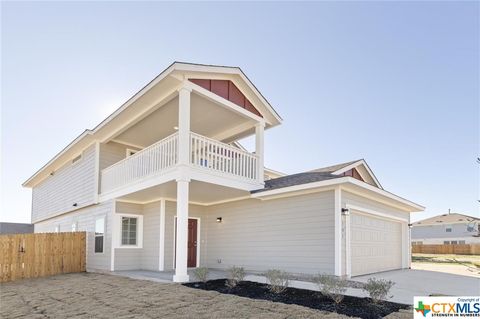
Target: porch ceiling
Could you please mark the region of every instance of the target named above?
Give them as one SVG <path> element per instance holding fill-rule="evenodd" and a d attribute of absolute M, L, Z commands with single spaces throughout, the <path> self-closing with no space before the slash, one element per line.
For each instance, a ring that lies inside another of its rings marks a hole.
<path fill-rule="evenodd" d="M 215 139 L 226 142 L 230 142 L 235 140 L 240 137 L 244 137 L 254 133 L 254 124 L 251 120 L 206 99 L 192 92 L 191 99 L 191 131 Z M 174 133 L 175 129 L 178 125 L 178 96 L 177 96 L 128 128 L 112 139 L 121 143 L 142 147 L 146 147 Z"/>
<path fill-rule="evenodd" d="M 190 202 L 202 204 L 210 204 L 216 202 L 247 196 L 250 194 L 249 192 L 213 184 L 192 180 L 190 183 L 189 196 Z M 176 199 L 176 181 L 172 181 L 123 196 L 118 199 L 123 200 L 142 203 L 154 201 L 161 198 Z"/>

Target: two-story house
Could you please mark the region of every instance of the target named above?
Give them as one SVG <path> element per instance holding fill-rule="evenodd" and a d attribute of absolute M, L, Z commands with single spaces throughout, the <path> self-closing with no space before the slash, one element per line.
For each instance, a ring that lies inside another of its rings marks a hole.
<path fill-rule="evenodd" d="M 442 244 L 448 245 L 451 244 L 480 244 L 480 218 L 457 213 L 449 213 L 436 216 L 413 223 L 411 232 L 412 244 L 415 245 Z"/>
<path fill-rule="evenodd" d="M 410 213 L 425 208 L 384 190 L 365 161 L 360 160 L 303 173 L 288 175 L 264 168 L 264 135 L 266 130 L 281 124 L 282 119 L 255 86 L 239 68 L 183 63 L 174 63 L 92 130 L 86 130 L 23 184 L 32 189 L 32 220 L 36 232 L 87 231 L 87 269 L 107 271 L 145 269 L 159 271 L 175 270 L 174 282 L 189 281 L 187 268 L 201 266 L 223 269 L 235 265 L 258 271 L 276 268 L 296 273 L 325 273 L 348 276 L 409 267 L 410 258 L 409 229 Z M 255 137 L 255 152 L 251 153 L 241 147 L 236 141 L 249 136 Z M 297 154 L 284 154 L 294 160 L 300 159 Z"/>

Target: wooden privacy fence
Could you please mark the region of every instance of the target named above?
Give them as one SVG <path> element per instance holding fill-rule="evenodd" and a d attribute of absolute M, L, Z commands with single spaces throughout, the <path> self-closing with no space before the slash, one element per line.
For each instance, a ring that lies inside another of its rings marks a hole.
<path fill-rule="evenodd" d="M 84 272 L 86 263 L 86 232 L 66 232 L 64 233 L 42 233 L 28 234 L 0 235 L 0 282 L 4 282 L 27 278 L 33 278 L 65 273 L 78 272 Z"/>
<path fill-rule="evenodd" d="M 447 244 L 449 245 L 443 244 L 439 244 L 437 245 L 412 245 L 412 253 L 438 254 L 449 254 L 470 255 L 480 255 L 480 244 Z"/>

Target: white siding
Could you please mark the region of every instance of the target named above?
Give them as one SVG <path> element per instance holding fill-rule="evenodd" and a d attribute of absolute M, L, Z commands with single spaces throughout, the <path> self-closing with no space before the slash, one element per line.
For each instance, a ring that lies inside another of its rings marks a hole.
<path fill-rule="evenodd" d="M 233 265 L 242 266 L 249 270 L 263 271 L 274 268 L 280 269 L 295 273 L 315 274 L 323 272 L 333 274 L 334 270 L 334 195 L 333 191 L 318 193 L 265 201 L 251 199 L 213 206 L 207 208 L 206 222 L 202 221 L 203 227 L 207 226 L 207 234 L 208 250 L 207 261 L 208 267 L 217 268 L 226 268 Z M 222 217 L 222 223 L 216 223 L 216 217 Z"/>
<path fill-rule="evenodd" d="M 132 149 L 138 150 L 138 148 L 132 147 L 117 143 L 113 142 L 110 142 L 106 144 L 100 144 L 100 170 L 110 166 L 121 160 L 126 158 L 126 152 L 127 148 Z"/>
<path fill-rule="evenodd" d="M 69 162 L 55 172 L 53 176 L 50 176 L 32 189 L 32 223 L 80 208 L 94 203 L 96 198 L 95 171 L 96 149 L 94 144 L 82 152 L 82 159 L 74 164 Z M 72 206 L 75 202 L 78 206 Z"/>
<path fill-rule="evenodd" d="M 77 222 L 77 231 L 87 231 L 87 241 L 86 254 L 87 270 L 110 270 L 111 236 L 111 227 L 112 223 L 110 218 L 113 210 L 113 201 L 108 201 L 69 213 L 41 222 L 34 224 L 35 233 L 48 232 L 54 232 L 56 226 L 60 226 L 60 232 L 70 232 L 72 229 L 72 224 Z M 104 241 L 104 253 L 94 253 L 94 242 L 95 220 L 103 216 L 105 217 L 105 227 L 106 229 Z"/>

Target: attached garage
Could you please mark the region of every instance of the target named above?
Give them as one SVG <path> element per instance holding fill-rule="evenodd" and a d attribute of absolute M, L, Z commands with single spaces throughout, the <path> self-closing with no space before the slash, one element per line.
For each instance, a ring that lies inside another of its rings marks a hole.
<path fill-rule="evenodd" d="M 358 212 L 352 211 L 351 220 L 351 272 L 352 276 L 372 273 L 402 268 L 402 226 L 401 222 L 376 217 Z"/>

